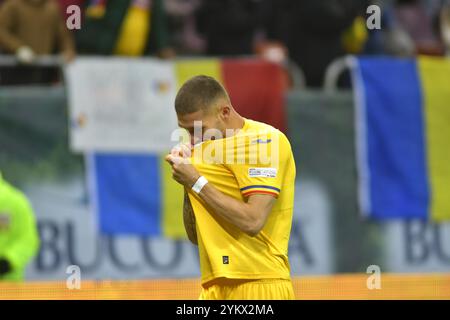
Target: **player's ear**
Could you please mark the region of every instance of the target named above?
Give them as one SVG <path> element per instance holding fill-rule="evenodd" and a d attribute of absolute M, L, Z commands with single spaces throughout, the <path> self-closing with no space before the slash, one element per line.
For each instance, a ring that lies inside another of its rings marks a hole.
<path fill-rule="evenodd" d="M 220 106 L 219 115 L 221 119 L 225 121 L 229 118 L 231 113 L 231 109 L 229 105 L 225 104 L 224 104 Z"/>

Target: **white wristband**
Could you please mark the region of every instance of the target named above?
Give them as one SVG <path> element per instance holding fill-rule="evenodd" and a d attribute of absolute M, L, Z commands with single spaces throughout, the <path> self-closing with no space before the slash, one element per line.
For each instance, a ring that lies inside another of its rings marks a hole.
<path fill-rule="evenodd" d="M 208 182 L 208 181 L 204 176 L 200 176 L 193 186 L 192 185 L 192 190 L 198 194 L 200 193 L 202 189 Z"/>

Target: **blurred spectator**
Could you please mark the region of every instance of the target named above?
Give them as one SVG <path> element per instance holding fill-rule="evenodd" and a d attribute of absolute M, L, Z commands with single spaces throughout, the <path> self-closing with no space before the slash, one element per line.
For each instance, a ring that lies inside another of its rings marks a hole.
<path fill-rule="evenodd" d="M 395 13 L 398 24 L 402 29 L 408 33 L 415 45 L 415 50 L 417 54 L 441 55 L 445 52 L 443 46 L 437 34 L 437 30 L 434 30 L 433 25 L 438 18 L 438 11 L 436 10 L 432 11 L 428 10 L 423 2 L 419 0 L 398 0 L 397 3 Z"/>
<path fill-rule="evenodd" d="M 342 39 L 343 33 L 351 27 L 357 17 L 366 7 L 366 1 L 356 0 L 272 0 L 270 4 L 265 6 L 265 23 L 268 37 L 286 43 L 291 59 L 299 65 L 305 75 L 307 85 L 313 87 L 322 86 L 324 74 L 327 67 L 334 59 L 345 54 Z"/>
<path fill-rule="evenodd" d="M 172 57 L 174 53 L 169 44 L 169 40 L 166 17 L 163 0 L 123 0 L 119 1 L 109 0 L 88 0 L 85 9 L 85 16 L 82 29 L 77 34 L 77 46 L 81 53 L 89 54 L 135 56 L 139 56 L 151 54 L 157 54 L 164 58 Z"/>
<path fill-rule="evenodd" d="M 3 180 L 0 173 L 0 281 L 19 281 L 23 280 L 26 265 L 38 250 L 39 244 L 39 239 L 33 211 L 26 197 L 19 191 Z"/>
<path fill-rule="evenodd" d="M 368 30 L 368 37 L 363 53 L 366 54 L 387 54 L 385 41 L 388 33 L 392 32 L 394 25 L 394 15 L 393 6 L 391 2 L 386 3 L 386 1 L 380 0 L 376 0 L 371 2 L 367 5 L 377 5 L 381 10 L 381 19 L 380 23 L 381 29 L 374 29 Z"/>
<path fill-rule="evenodd" d="M 8 0 L 2 6 L 0 12 L 0 47 L 3 51 L 17 55 L 20 62 L 27 63 L 32 62 L 35 57 L 39 55 L 46 55 L 51 54 L 58 50 L 70 61 L 74 55 L 74 44 L 69 32 L 56 4 L 53 0 Z"/>
<path fill-rule="evenodd" d="M 263 59 L 280 66 L 283 74 L 284 80 L 285 85 L 283 86 L 287 89 L 293 88 L 295 84 L 296 79 L 293 78 L 300 75 L 295 73 L 299 71 L 294 69 L 295 67 L 290 62 L 288 58 L 288 52 L 286 48 L 283 43 L 276 41 L 271 41 L 259 40 L 255 45 L 255 53 L 259 58 Z M 299 80 L 300 83 L 303 79 Z"/>
<path fill-rule="evenodd" d="M 404 29 L 395 25 L 391 29 L 384 33 L 383 41 L 384 45 L 384 52 L 387 54 L 399 57 L 411 57 L 416 54 L 416 50 L 415 45 L 412 39 L 408 33 L 404 31 Z"/>
<path fill-rule="evenodd" d="M 19 62 L 24 65 L 32 64 L 39 55 L 48 55 L 57 52 L 62 53 L 66 61 L 71 61 L 75 55 L 74 42 L 60 13 L 57 3 L 52 0 L 6 0 L 0 8 L 0 49 L 5 53 L 15 54 Z M 23 67 L 12 70 L 2 70 L 1 74 L 2 80 L 2 84 L 21 84 L 24 82 L 47 82 L 50 76 L 48 70 L 46 72 L 30 67 Z"/>
<path fill-rule="evenodd" d="M 440 14 L 440 31 L 443 43 L 444 43 L 447 57 L 448 56 L 450 56 L 450 1 L 447 1 L 443 7 L 442 8 Z"/>
<path fill-rule="evenodd" d="M 425 9 L 426 12 L 429 17 L 433 17 L 438 16 L 441 9 L 446 0 L 421 0 L 422 4 Z"/>
<path fill-rule="evenodd" d="M 61 14 L 67 22 L 68 17 L 69 19 L 69 15 L 67 12 L 67 8 L 72 5 L 75 5 L 79 7 L 79 8 L 83 8 L 83 6 L 85 2 L 85 0 L 58 0 L 58 2 L 60 9 Z"/>
<path fill-rule="evenodd" d="M 255 53 L 262 58 L 271 62 L 278 64 L 283 65 L 287 63 L 288 53 L 286 48 L 283 43 L 275 41 L 259 41 L 255 46 Z"/>
<path fill-rule="evenodd" d="M 365 54 L 376 54 L 380 55 L 385 54 L 401 57 L 410 57 L 415 55 L 415 46 L 411 36 L 396 22 L 395 7 L 395 1 L 376 0 L 369 3 L 379 6 L 381 10 L 381 29 L 368 30 L 368 39 L 363 52 Z"/>
<path fill-rule="evenodd" d="M 198 32 L 205 37 L 206 43 L 206 53 L 209 55 L 247 55 L 253 53 L 253 45 L 257 29 L 261 24 L 263 0 L 204 0 L 200 6 L 196 14 L 197 26 Z"/>
<path fill-rule="evenodd" d="M 345 52 L 349 54 L 360 54 L 363 50 L 366 43 L 368 39 L 368 30 L 366 24 L 366 20 L 361 14 L 356 17 L 350 27 L 345 30 L 342 35 L 342 42 Z"/>
<path fill-rule="evenodd" d="M 201 53 L 205 51 L 205 41 L 198 33 L 196 27 L 195 13 L 201 2 L 201 0 L 166 0 L 165 3 L 166 10 L 168 17 L 169 32 L 172 44 L 177 53 L 182 55 L 197 54 Z"/>

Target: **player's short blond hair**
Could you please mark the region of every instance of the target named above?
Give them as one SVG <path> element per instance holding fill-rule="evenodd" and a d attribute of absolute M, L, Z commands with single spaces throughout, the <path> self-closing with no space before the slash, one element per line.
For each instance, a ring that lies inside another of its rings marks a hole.
<path fill-rule="evenodd" d="M 192 113 L 201 110 L 209 112 L 215 104 L 215 102 L 220 98 L 225 98 L 229 103 L 229 96 L 225 89 L 217 80 L 212 77 L 203 75 L 198 75 L 185 82 L 178 92 L 175 101 L 175 107 L 177 114 L 183 115 Z"/>

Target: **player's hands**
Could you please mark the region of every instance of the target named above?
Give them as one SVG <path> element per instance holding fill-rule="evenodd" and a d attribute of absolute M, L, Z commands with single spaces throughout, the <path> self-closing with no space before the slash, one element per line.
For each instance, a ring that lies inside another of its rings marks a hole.
<path fill-rule="evenodd" d="M 181 157 L 183 158 L 187 158 L 191 157 L 192 151 L 192 145 L 189 143 L 181 143 L 172 148 L 172 149 L 170 153 L 171 155 Z"/>
<path fill-rule="evenodd" d="M 180 156 L 178 155 L 168 154 L 165 159 L 172 167 L 172 176 L 174 180 L 188 188 L 192 188 L 192 187 L 198 179 L 200 175 L 193 165 L 191 163 L 189 158 Z"/>

